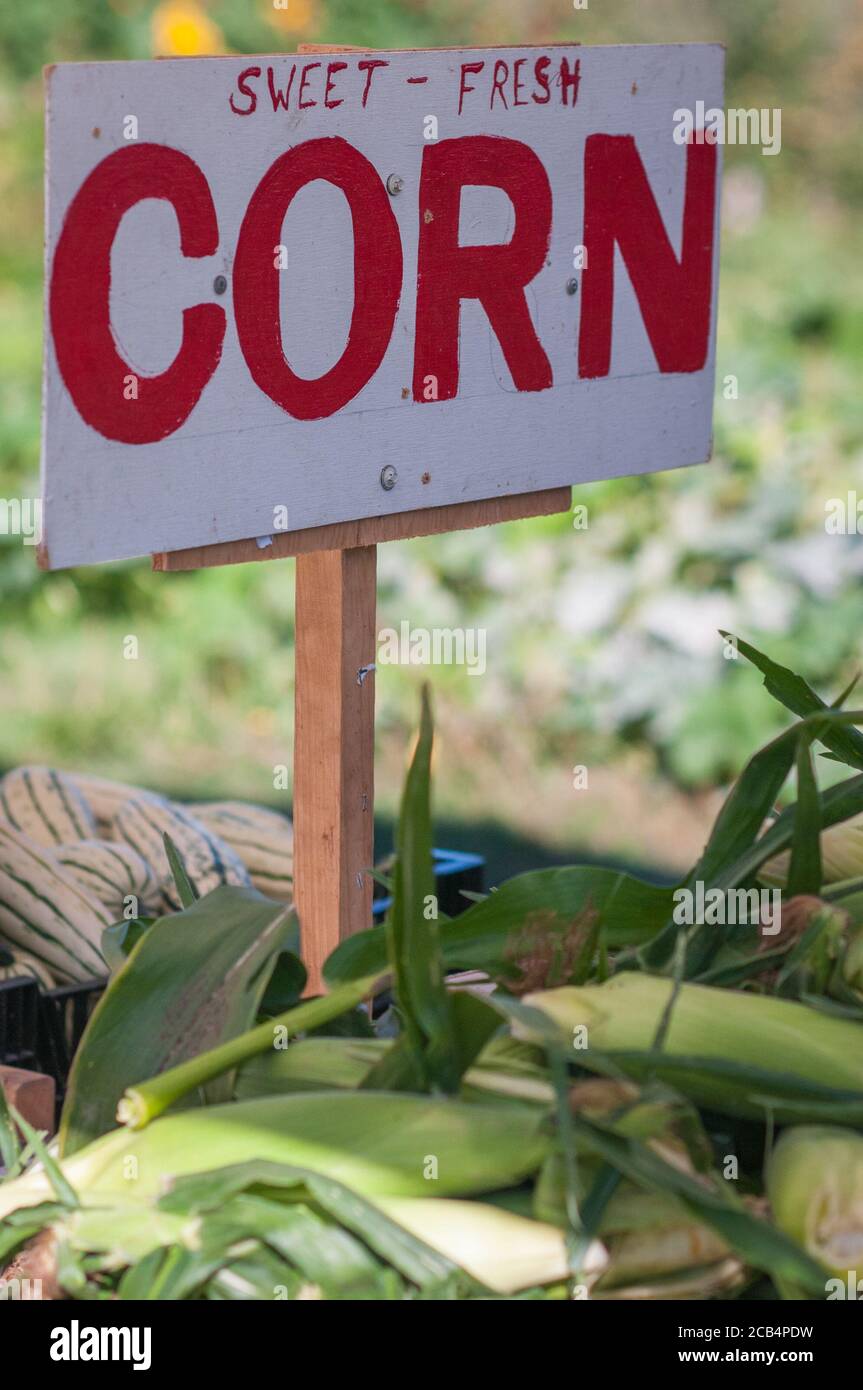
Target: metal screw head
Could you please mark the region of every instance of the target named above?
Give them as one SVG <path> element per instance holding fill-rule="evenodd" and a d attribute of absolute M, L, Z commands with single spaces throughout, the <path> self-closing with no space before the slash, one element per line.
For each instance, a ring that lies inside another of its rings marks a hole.
<path fill-rule="evenodd" d="M 227 289 L 227 278 L 223 275 L 217 275 L 213 282 L 213 290 L 217 295 L 221 295 L 225 293 Z"/>
<path fill-rule="evenodd" d="M 575 295 L 578 290 L 578 279 L 572 278 L 566 282 L 566 291 L 568 295 Z"/>
<path fill-rule="evenodd" d="M 395 196 L 402 191 L 404 184 L 404 180 L 400 175 L 393 173 L 388 176 L 386 184 L 387 190 L 391 196 Z"/>
<path fill-rule="evenodd" d="M 393 465 L 387 465 L 381 470 L 380 477 L 380 483 L 382 488 L 387 491 L 392 490 L 396 484 L 398 473 Z"/>

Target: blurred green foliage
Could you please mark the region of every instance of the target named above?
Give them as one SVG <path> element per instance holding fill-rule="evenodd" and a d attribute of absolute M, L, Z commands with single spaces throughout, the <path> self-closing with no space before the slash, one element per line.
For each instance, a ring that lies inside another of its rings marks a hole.
<path fill-rule="evenodd" d="M 565 516 L 380 548 L 380 627 L 477 625 L 488 629 L 488 673 L 480 680 L 455 667 L 434 669 L 442 743 L 451 743 L 451 776 L 437 778 L 441 810 L 471 815 L 490 810 L 553 837 L 581 836 L 613 849 L 624 830 L 594 823 L 571 789 L 570 764 L 637 765 L 637 775 L 695 789 L 729 777 L 779 717 L 753 672 L 724 654 L 717 628 L 741 632 L 827 692 L 838 691 L 859 658 L 863 613 L 863 541 L 825 533 L 825 503 L 863 482 L 863 279 L 859 272 L 859 220 L 863 203 L 863 3 L 859 0 L 605 0 L 578 11 L 562 0 L 297 0 L 280 17 L 266 0 L 215 0 L 202 6 L 229 51 L 275 51 L 305 39 L 385 47 L 579 40 L 590 43 L 720 40 L 728 47 L 728 104 L 782 108 L 782 154 L 771 159 L 747 147 L 726 149 L 715 462 L 709 467 L 579 489 L 574 500 L 590 507 L 586 531 Z M 237 793 L 272 800 L 273 764 L 290 764 L 293 608 L 291 564 L 252 566 L 171 577 L 151 575 L 145 562 L 40 576 L 32 549 L 0 537 L 0 764 L 58 760 L 186 791 Z M 0 496 L 37 494 L 41 336 L 41 66 L 66 59 L 148 57 L 154 52 L 153 23 L 171 7 L 144 0 L 0 0 Z M 394 801 L 421 669 L 382 667 L 377 674 L 382 804 Z M 138 636 L 139 659 L 122 660 L 123 637 Z"/>

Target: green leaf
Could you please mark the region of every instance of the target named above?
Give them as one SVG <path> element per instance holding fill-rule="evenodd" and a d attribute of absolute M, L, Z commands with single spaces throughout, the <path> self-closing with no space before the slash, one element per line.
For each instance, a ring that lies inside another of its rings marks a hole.
<path fill-rule="evenodd" d="M 79 1204 L 78 1196 L 64 1174 L 60 1165 L 48 1149 L 42 1137 L 16 1109 L 10 1106 L 9 1111 L 16 1124 L 33 1149 L 44 1170 L 53 1191 L 59 1202 L 70 1208 L 76 1208 Z"/>
<path fill-rule="evenodd" d="M 810 736 L 800 737 L 797 749 L 797 805 L 792 839 L 791 858 L 786 892 L 788 899 L 800 894 L 819 895 L 822 883 L 822 866 L 820 844 L 820 804 L 812 761 Z"/>
<path fill-rule="evenodd" d="M 19 1158 L 20 1146 L 3 1085 L 0 1083 L 0 1162 L 5 1169 L 10 1171 L 15 1169 Z"/>
<path fill-rule="evenodd" d="M 790 847 L 793 840 L 797 809 L 796 804 L 785 809 L 774 821 L 767 831 L 725 871 L 716 885 L 721 887 L 734 887 L 751 879 L 766 861 Z M 857 775 L 827 789 L 818 795 L 820 824 L 822 830 L 851 818 L 863 811 L 863 776 Z"/>
<path fill-rule="evenodd" d="M 387 946 L 403 1030 L 403 1049 L 415 1054 L 411 1065 L 424 1080 L 423 1089 L 433 1088 L 452 1093 L 458 1088 L 459 1078 L 451 1003 L 446 989 L 436 914 L 429 917 L 429 904 L 435 902 L 430 790 L 433 732 L 428 686 L 423 687 L 419 737 L 405 783 L 397 831 L 393 899 L 385 924 Z"/>
<path fill-rule="evenodd" d="M 179 898 L 183 908 L 188 908 L 193 906 L 200 896 L 197 889 L 190 880 L 183 861 L 169 832 L 163 832 L 163 840 L 167 856 Z"/>
<path fill-rule="evenodd" d="M 402 1289 L 393 1272 L 380 1263 L 356 1236 L 320 1215 L 303 1202 L 284 1204 L 247 1192 L 240 1192 L 201 1223 L 201 1238 L 204 1250 L 221 1250 L 256 1237 L 283 1258 L 328 1300 L 376 1300 L 401 1296 Z"/>
<path fill-rule="evenodd" d="M 54 1202 L 45 1202 L 35 1206 L 25 1206 L 6 1214 L 0 1226 L 0 1272 L 4 1269 L 19 1248 L 41 1232 L 66 1215 L 68 1211 L 68 1205 Z"/>
<path fill-rule="evenodd" d="M 307 981 L 307 971 L 302 961 L 294 951 L 283 949 L 278 955 L 261 1003 L 261 1013 L 266 1016 L 271 1016 L 285 1012 L 299 1002 Z"/>
<path fill-rule="evenodd" d="M 157 918 L 149 918 L 135 917 L 130 919 L 123 919 L 106 927 L 101 936 L 101 950 L 111 974 L 115 974 L 125 962 L 134 947 Z"/>
<path fill-rule="evenodd" d="M 127 1269 L 118 1285 L 117 1298 L 123 1301 L 176 1301 L 191 1298 L 212 1277 L 225 1261 L 225 1254 L 208 1255 L 176 1245 L 155 1249 Z"/>
<path fill-rule="evenodd" d="M 839 706 L 847 698 L 856 681 L 845 691 L 833 707 L 827 705 L 801 676 L 774 661 L 741 639 L 732 638 L 739 652 L 762 672 L 766 689 L 783 706 L 799 716 L 804 717 Z M 863 771 L 863 736 L 857 730 L 839 725 L 827 725 L 818 738 L 841 762 Z M 722 632 L 723 637 L 732 637 L 730 633 Z"/>
<path fill-rule="evenodd" d="M 474 1063 L 486 1044 L 501 1026 L 499 1014 L 483 997 L 466 990 L 459 990 L 450 995 L 452 1031 L 447 1038 L 447 1048 L 454 1045 L 455 1055 L 452 1073 L 460 1080 Z M 359 1084 L 361 1089 L 384 1091 L 389 1090 L 416 1090 L 421 1088 L 422 1076 L 418 1068 L 416 1055 L 401 1036 L 369 1070 Z M 433 1043 L 430 1050 L 431 1060 L 435 1061 Z"/>
<path fill-rule="evenodd" d="M 534 926 L 563 942 L 579 915 L 593 909 L 597 913 L 600 941 L 611 947 L 641 944 L 661 929 L 673 907 L 672 888 L 652 884 L 616 870 L 592 866 L 575 866 L 532 871 L 513 877 L 455 919 L 439 924 L 440 949 L 446 971 L 480 970 L 507 983 L 518 977 L 516 960 L 520 939 Z M 386 940 L 383 927 L 375 927 L 348 938 L 333 951 L 324 965 L 325 980 L 331 985 L 387 968 Z"/>
<path fill-rule="evenodd" d="M 690 890 L 698 882 L 704 882 L 705 889 L 720 885 L 732 866 L 752 848 L 792 767 L 799 725 L 770 742 L 752 757 L 725 800 L 714 825 L 703 854 L 684 882 Z M 687 979 L 702 973 L 724 941 L 723 932 L 715 926 L 690 929 L 687 938 L 687 947 L 683 970 Z M 671 916 L 660 933 L 638 953 L 639 962 L 647 970 L 668 970 L 682 929 Z"/>
<path fill-rule="evenodd" d="M 706 879 L 699 865 L 693 870 L 687 882 L 692 883 L 703 877 L 706 886 L 726 890 L 751 883 L 761 866 L 770 859 L 792 845 L 798 807 L 794 804 L 781 813 L 764 833 L 741 851 L 736 858 L 724 856 L 713 866 L 712 882 Z M 822 830 L 842 822 L 863 811 L 863 776 L 858 774 L 818 794 L 818 814 Z M 706 925 L 690 930 L 685 977 L 692 979 L 702 976 L 726 941 L 728 934 L 721 927 Z M 668 970 L 680 927 L 671 919 L 652 943 L 637 954 L 642 967 L 655 971 Z M 813 720 L 811 726 L 801 723 L 756 755 L 747 767 L 744 777 L 760 757 L 784 738 L 799 738 L 822 720 Z M 843 715 L 828 711 L 826 718 L 840 720 Z"/>
<path fill-rule="evenodd" d="M 182 912 L 160 919 L 143 935 L 96 1005 L 73 1063 L 60 1129 L 61 1154 L 68 1155 L 114 1126 L 117 1105 L 125 1089 L 199 1053 L 202 1047 L 236 1036 L 255 1019 L 272 960 L 281 947 L 290 924 L 291 908 L 271 902 L 252 889 L 222 886 Z"/>
<path fill-rule="evenodd" d="M 309 1198 L 342 1227 L 360 1237 L 379 1256 L 419 1287 L 431 1286 L 457 1272 L 458 1267 L 399 1225 L 372 1202 L 338 1181 L 299 1167 L 256 1161 L 210 1173 L 179 1180 L 159 1203 L 161 1209 L 191 1215 L 218 1211 L 238 1193 L 252 1190 L 269 1196 L 280 1195 L 284 1199 Z M 274 1222 L 278 1221 L 277 1213 L 272 1212 Z"/>

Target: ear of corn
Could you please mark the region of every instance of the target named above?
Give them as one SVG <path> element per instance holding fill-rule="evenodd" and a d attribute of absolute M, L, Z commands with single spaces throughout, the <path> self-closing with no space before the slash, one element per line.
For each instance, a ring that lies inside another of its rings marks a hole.
<path fill-rule="evenodd" d="M 863 1124 L 863 1025 L 822 1013 L 794 1001 L 684 983 L 674 1004 L 669 1030 L 661 1054 L 651 1051 L 673 987 L 669 979 L 625 971 L 600 986 L 569 987 L 526 996 L 523 1003 L 551 1019 L 567 1042 L 573 1062 L 603 1073 L 614 1067 L 637 1078 L 654 1072 L 697 1102 L 731 1114 L 763 1119 L 770 1110 L 776 1119 L 849 1118 Z M 514 1025 L 519 1036 L 532 1036 L 529 1024 L 522 1021 Z"/>
<path fill-rule="evenodd" d="M 86 1205 L 110 1201 L 149 1201 L 176 1177 L 256 1160 L 295 1165 L 327 1175 L 365 1194 L 425 1196 L 431 1192 L 441 1196 L 469 1195 L 511 1185 L 538 1169 L 550 1145 L 540 1116 L 520 1107 L 471 1106 L 455 1100 L 370 1092 L 322 1092 L 245 1101 L 168 1115 L 137 1132 L 114 1131 L 65 1160 L 62 1171 Z M 32 1205 L 51 1197 L 50 1183 L 43 1173 L 28 1174 L 0 1188 L 0 1217 L 22 1205 Z"/>
<path fill-rule="evenodd" d="M 612 1193 L 599 1218 L 595 1232 L 609 1251 L 609 1267 L 600 1280 L 597 1292 L 685 1274 L 726 1260 L 734 1254 L 726 1241 L 705 1223 L 697 1220 L 681 1199 L 668 1191 L 647 1191 L 623 1179 Z M 544 1164 L 534 1189 L 533 1211 L 538 1218 L 565 1229 L 567 1222 L 564 1169 L 561 1155 L 554 1151 Z M 584 1202 L 600 1171 L 600 1161 L 581 1153 L 578 1164 L 579 1204 Z M 682 1158 L 677 1159 L 685 1171 L 692 1171 Z M 657 1152 L 668 1153 L 668 1148 L 658 1145 Z M 738 1271 L 744 1266 L 737 1260 Z"/>
<path fill-rule="evenodd" d="M 863 1276 L 863 1135 L 835 1126 L 802 1126 L 785 1131 L 780 1138 L 771 1156 L 767 1170 L 767 1191 L 776 1224 L 808 1251 L 831 1275 L 842 1278 Z"/>
<path fill-rule="evenodd" d="M 565 1281 L 570 1275 L 564 1233 L 555 1226 L 521 1216 L 486 1203 L 433 1198 L 377 1198 L 376 1204 L 402 1226 L 497 1293 L 512 1294 L 529 1287 Z M 600 1241 L 591 1241 L 583 1265 L 585 1281 L 592 1284 L 608 1265 L 608 1257 Z"/>

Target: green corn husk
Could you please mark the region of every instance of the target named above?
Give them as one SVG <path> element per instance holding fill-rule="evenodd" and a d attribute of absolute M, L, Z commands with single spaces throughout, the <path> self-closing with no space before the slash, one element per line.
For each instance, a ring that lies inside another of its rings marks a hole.
<path fill-rule="evenodd" d="M 140 1131 L 114 1130 L 61 1163 L 62 1174 L 85 1206 L 114 1201 L 148 1201 L 175 1178 L 258 1159 L 301 1167 L 329 1176 L 364 1194 L 467 1196 L 513 1185 L 534 1172 L 544 1160 L 549 1145 L 542 1113 L 515 1106 L 474 1106 L 455 1100 L 390 1093 L 329 1091 L 317 1093 L 276 1096 L 166 1115 Z M 43 1171 L 32 1171 L 0 1187 L 0 1215 L 54 1198 L 49 1178 Z"/>
<path fill-rule="evenodd" d="M 317 1091 L 332 1088 L 343 1090 L 358 1088 L 370 1070 L 393 1046 L 389 1040 L 370 1038 L 315 1037 L 291 1042 L 289 1046 L 278 1050 L 273 1048 L 252 1058 L 239 1068 L 235 1084 L 235 1095 L 238 1100 L 283 1093 Z"/>
<path fill-rule="evenodd" d="M 235 1085 L 236 1099 L 332 1088 L 342 1090 L 359 1088 L 372 1068 L 392 1050 L 393 1042 L 383 1039 L 314 1037 L 293 1042 L 286 1049 L 271 1049 L 250 1059 L 239 1068 Z M 504 1036 L 493 1038 L 482 1050 L 474 1066 L 466 1070 L 461 1099 L 472 1101 L 485 1101 L 500 1098 L 537 1103 L 547 1108 L 554 1103 L 554 1093 L 540 1050 Z"/>
<path fill-rule="evenodd" d="M 832 1276 L 844 1279 L 863 1277 L 863 1136 L 837 1126 L 801 1126 L 786 1131 L 780 1138 L 771 1156 L 767 1170 L 767 1192 L 777 1226 L 808 1251 Z"/>
<path fill-rule="evenodd" d="M 792 1122 L 829 1119 L 863 1126 L 863 1024 L 831 1016 L 794 1001 L 692 984 L 681 985 L 662 1052 L 652 1050 L 673 987 L 670 979 L 627 971 L 600 985 L 562 988 L 526 996 L 522 1003 L 545 1014 L 568 1040 L 572 1062 L 601 1073 L 616 1069 L 637 1079 L 653 1073 L 699 1104 L 737 1116 Z M 522 1016 L 513 1026 L 519 1037 L 539 1036 Z M 587 1046 L 580 1046 L 579 1028 L 586 1028 Z"/>

